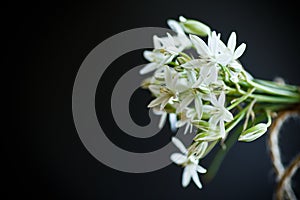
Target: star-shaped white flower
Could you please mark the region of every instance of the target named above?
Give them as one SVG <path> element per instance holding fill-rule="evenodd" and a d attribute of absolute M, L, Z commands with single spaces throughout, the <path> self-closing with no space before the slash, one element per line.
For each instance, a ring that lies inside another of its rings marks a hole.
<path fill-rule="evenodd" d="M 188 37 L 187 37 L 179 23 L 174 20 L 168 20 L 168 24 L 171 28 L 173 30 L 178 34 L 174 36 L 172 36 L 168 33 L 167 32 L 167 37 L 162 37 L 160 38 L 155 35 L 154 37 L 153 35 L 154 50 L 152 51 L 144 51 L 144 56 L 150 63 L 140 70 L 140 74 L 145 74 L 163 67 L 163 65 L 170 63 L 176 55 L 192 45 L 192 44 Z M 166 51 L 165 53 L 162 51 Z"/>
<path fill-rule="evenodd" d="M 194 109 L 186 107 L 180 115 L 180 121 L 179 119 L 176 123 L 176 127 L 179 128 L 185 126 L 183 125 L 187 126 L 185 128 L 184 134 L 186 134 L 189 130 L 189 133 L 192 133 L 193 127 L 193 122 L 195 122 L 195 119 L 197 115 L 197 113 Z"/>
<path fill-rule="evenodd" d="M 164 74 L 165 86 L 160 86 L 152 87 L 152 91 L 153 90 L 159 91 L 159 95 L 156 99 L 152 100 L 148 106 L 149 107 L 155 107 L 159 105 L 160 105 L 160 110 L 161 110 L 169 103 L 174 103 L 172 102 L 178 100 L 178 97 L 179 93 L 184 91 L 188 89 L 188 86 L 186 80 L 180 77 L 179 73 L 175 72 L 175 70 L 172 71 L 169 66 L 165 66 L 164 70 Z"/>
<path fill-rule="evenodd" d="M 195 35 L 190 35 L 190 38 L 195 48 L 201 59 L 207 63 L 207 65 L 212 65 L 214 66 L 218 64 L 223 64 L 224 60 L 228 59 L 228 55 L 225 55 L 221 52 L 219 51 L 221 50 L 219 46 L 220 42 L 220 34 L 217 35 L 215 31 L 213 31 L 211 35 L 208 36 L 208 44 L 205 43 L 202 39 Z"/>
<path fill-rule="evenodd" d="M 199 179 L 197 172 L 202 173 L 206 173 L 207 170 L 199 165 L 198 166 L 199 161 L 194 155 L 188 156 L 188 151 L 179 139 L 178 139 L 174 137 L 173 136 L 172 141 L 178 148 L 182 153 L 173 153 L 170 158 L 176 164 L 185 166 L 184 169 L 182 177 L 182 186 L 185 187 L 189 184 L 191 179 L 193 179 L 193 180 L 200 190 L 202 187 L 202 185 Z M 205 144 L 207 147 L 207 143 L 203 143 L 204 144 L 204 148 L 203 154 L 205 150 Z"/>
<path fill-rule="evenodd" d="M 174 57 L 175 56 L 169 55 L 167 55 L 162 53 L 158 50 L 148 51 L 147 50 L 143 52 L 143 54 L 144 58 L 150 62 L 146 65 L 140 70 L 140 74 L 143 75 L 150 72 L 158 69 L 163 67 L 166 64 L 170 62 L 171 62 Z"/>
<path fill-rule="evenodd" d="M 227 46 L 220 40 L 219 42 L 220 50 L 224 56 L 222 57 L 224 58 L 223 63 L 219 63 L 222 64 L 224 66 L 228 66 L 230 70 L 230 80 L 235 83 L 237 83 L 239 80 L 238 76 L 241 70 L 243 70 L 243 69 L 242 65 L 238 62 L 238 60 L 244 52 L 246 48 L 246 44 L 244 43 L 243 43 L 236 48 L 236 39 L 237 41 L 236 33 L 234 32 L 232 32 L 228 40 L 227 45 Z"/>
<path fill-rule="evenodd" d="M 236 48 L 236 39 L 237 41 L 236 33 L 234 32 L 232 32 L 229 38 L 227 43 L 227 47 L 229 50 L 231 58 L 230 63 L 234 62 L 236 60 L 241 57 L 241 56 L 244 52 L 246 48 L 246 44 L 244 43 L 243 43 L 239 46 Z"/>
<path fill-rule="evenodd" d="M 209 120 L 209 124 L 210 122 L 213 128 L 214 128 L 218 125 L 219 125 L 220 133 L 222 138 L 225 139 L 226 136 L 225 131 L 225 126 L 224 122 L 228 122 L 233 120 L 233 116 L 231 112 L 227 110 L 224 106 L 225 102 L 225 94 L 223 91 L 219 96 L 218 101 L 215 95 L 212 95 L 211 100 L 211 102 L 213 106 L 209 105 L 204 105 L 203 108 L 204 112 L 209 113 L 211 116 Z"/>

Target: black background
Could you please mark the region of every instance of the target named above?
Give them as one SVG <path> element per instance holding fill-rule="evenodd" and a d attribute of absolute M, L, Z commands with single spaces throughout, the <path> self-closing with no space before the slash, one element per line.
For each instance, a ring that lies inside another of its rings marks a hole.
<path fill-rule="evenodd" d="M 288 1 L 278 3 L 271 1 L 136 1 L 108 1 L 74 2 L 70 1 L 41 3 L 27 2 L 20 3 L 14 2 L 9 6 L 3 19 L 7 22 L 9 31 L 8 50 L 11 56 L 7 60 L 13 75 L 8 84 L 12 86 L 12 93 L 17 95 L 17 98 L 11 98 L 15 104 L 11 110 L 14 125 L 4 134 L 10 138 L 5 140 L 4 153 L 8 159 L 4 164 L 9 170 L 3 172 L 7 177 L 4 189 L 10 200 L 20 196 L 35 199 L 192 199 L 271 199 L 275 184 L 275 178 L 266 146 L 266 135 L 252 143 L 240 143 L 234 146 L 224 161 L 218 174 L 212 182 L 206 183 L 201 191 L 193 184 L 184 190 L 181 186 L 181 169 L 173 164 L 159 171 L 143 174 L 130 174 L 117 171 L 102 164 L 92 157 L 81 143 L 73 123 L 71 104 L 72 87 L 77 72 L 83 60 L 93 48 L 107 38 L 115 34 L 132 28 L 152 26 L 159 27 L 166 27 L 166 18 L 176 18 L 180 15 L 201 20 L 222 34 L 222 39 L 226 41 L 231 31 L 237 31 L 238 43 L 247 42 L 247 49 L 241 60 L 248 71 L 257 77 L 271 80 L 279 75 L 290 83 L 300 85 L 299 38 L 299 17 L 295 9 L 296 5 Z M 134 66 L 145 63 L 140 50 L 125 55 L 112 64 L 101 79 L 96 96 L 96 106 L 100 123 L 109 138 L 116 144 L 126 149 L 138 152 L 148 151 L 159 148 L 169 141 L 171 134 L 166 126 L 156 137 L 145 140 L 132 138 L 122 133 L 113 120 L 109 108 L 111 91 L 116 81 L 128 70 Z M 288 123 L 282 133 L 281 142 L 283 149 L 283 160 L 285 164 L 299 152 L 299 119 Z M 148 92 L 138 89 L 131 98 L 130 111 L 135 122 L 144 126 L 148 122 L 146 106 L 151 98 Z M 298 197 L 300 185 L 298 172 L 293 181 Z M 208 166 L 210 157 L 203 161 L 203 166 Z"/>

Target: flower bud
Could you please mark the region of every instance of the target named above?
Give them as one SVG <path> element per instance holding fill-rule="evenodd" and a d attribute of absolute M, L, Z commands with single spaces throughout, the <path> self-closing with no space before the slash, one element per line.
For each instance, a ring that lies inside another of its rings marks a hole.
<path fill-rule="evenodd" d="M 263 123 L 259 123 L 261 124 L 258 124 L 244 131 L 240 136 L 238 140 L 240 141 L 249 142 L 253 141 L 260 137 L 267 131 L 268 125 Z"/>
<path fill-rule="evenodd" d="M 205 141 L 209 142 L 217 140 L 221 138 L 221 135 L 216 132 L 212 131 L 208 131 L 210 132 L 202 132 L 196 135 L 193 140 L 198 142 Z"/>
<path fill-rule="evenodd" d="M 201 93 L 206 94 L 210 94 L 211 92 L 208 87 L 201 85 L 197 88 Z"/>
<path fill-rule="evenodd" d="M 179 63 L 181 65 L 188 62 L 188 61 L 190 61 L 185 58 L 181 56 L 176 58 L 178 59 L 177 60 Z"/>
<path fill-rule="evenodd" d="M 188 156 L 194 156 L 194 158 L 198 160 L 198 159 L 202 158 L 202 157 L 204 154 L 208 146 L 208 143 L 206 142 L 196 142 L 194 143 L 189 147 L 188 151 L 188 153 L 189 151 Z"/>
<path fill-rule="evenodd" d="M 211 32 L 210 28 L 206 25 L 200 22 L 195 20 L 187 19 L 181 16 L 179 19 L 181 23 L 182 27 L 183 25 L 184 30 L 186 33 L 198 35 L 204 37 L 210 34 Z"/>

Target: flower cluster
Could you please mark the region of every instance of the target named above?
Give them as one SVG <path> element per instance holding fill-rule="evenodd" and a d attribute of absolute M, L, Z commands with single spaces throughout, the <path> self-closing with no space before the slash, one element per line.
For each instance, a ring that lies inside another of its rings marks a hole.
<path fill-rule="evenodd" d="M 284 85 L 280 87 L 275 83 L 254 79 L 242 66 L 238 59 L 243 55 L 247 45 L 243 43 L 237 46 L 237 38 L 236 33 L 232 32 L 226 44 L 221 40 L 221 35 L 199 21 L 187 19 L 180 17 L 178 22 L 174 20 L 168 20 L 168 24 L 176 34 L 174 36 L 168 33 L 166 37 L 153 36 L 154 47 L 153 51 L 144 51 L 144 57 L 150 62 L 140 71 L 142 75 L 153 71 L 153 75 L 143 82 L 143 87 L 149 89 L 155 98 L 148 105 L 156 114 L 161 115 L 159 127 L 163 127 L 164 123 L 169 114 L 172 130 L 185 126 L 185 133 L 195 134 L 194 141 L 187 150 L 178 139 L 173 137 L 173 141 L 183 154 L 175 153 L 171 155 L 171 160 L 175 163 L 185 167 L 183 174 L 182 185 L 186 187 L 192 178 L 198 187 L 202 187 L 196 172 L 205 173 L 205 169 L 197 163 L 219 142 L 223 145 L 230 131 L 243 120 L 244 124 L 240 132 L 239 141 L 250 142 L 262 136 L 266 131 L 271 122 L 271 112 L 280 108 L 268 107 L 269 103 L 278 102 L 291 103 L 299 101 L 299 94 L 292 86 Z M 258 112 L 261 120 L 256 120 L 255 116 Z M 201 37 L 207 37 L 207 44 Z"/>

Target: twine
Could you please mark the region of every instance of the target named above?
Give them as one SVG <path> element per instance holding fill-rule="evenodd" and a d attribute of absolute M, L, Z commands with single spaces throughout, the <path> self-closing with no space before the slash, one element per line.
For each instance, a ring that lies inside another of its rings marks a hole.
<path fill-rule="evenodd" d="M 284 122 L 291 117 L 300 116 L 300 106 L 296 106 L 296 109 L 287 110 L 280 112 L 277 117 L 272 124 L 270 128 L 270 131 L 268 143 L 270 151 L 270 154 L 273 166 L 277 176 L 277 185 L 275 195 L 275 199 L 278 200 L 288 199 L 293 200 L 297 200 L 297 199 L 292 188 L 291 181 L 292 177 L 300 166 L 300 154 L 298 154 L 286 168 L 282 163 L 281 155 L 278 138 L 279 138 L 280 129 L 281 129 Z"/>

